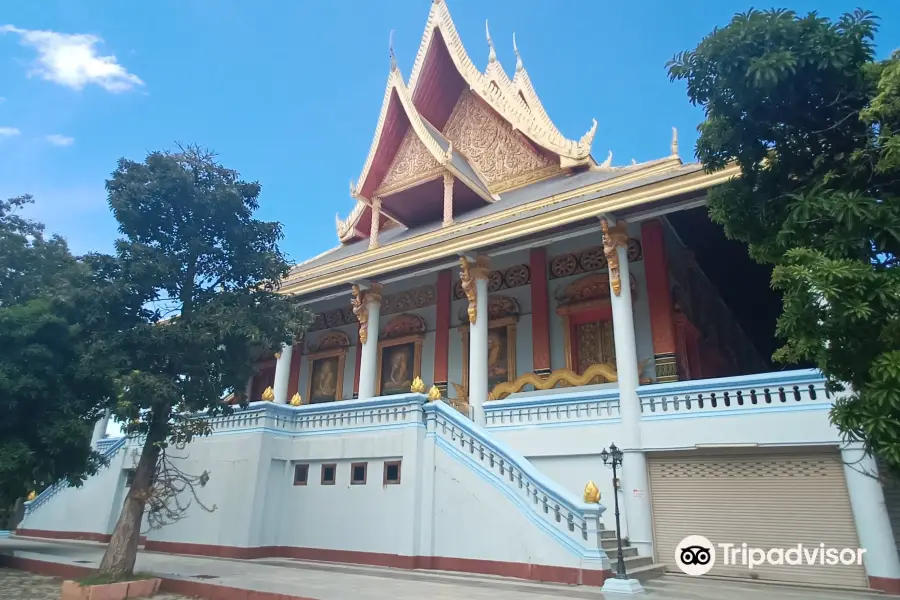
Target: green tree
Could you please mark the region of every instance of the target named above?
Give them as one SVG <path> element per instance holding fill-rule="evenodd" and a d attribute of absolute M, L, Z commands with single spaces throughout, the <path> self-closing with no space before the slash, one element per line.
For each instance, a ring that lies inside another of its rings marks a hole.
<path fill-rule="evenodd" d="M 783 362 L 809 361 L 817 365 L 827 377 L 832 391 L 848 385 L 847 394 L 834 406 L 830 417 L 847 441 L 860 442 L 893 470 L 900 473 L 900 271 L 897 267 L 900 233 L 900 55 L 877 61 L 873 50 L 878 18 L 859 10 L 833 21 L 813 13 L 802 17 L 788 10 L 752 11 L 734 16 L 726 27 L 712 31 L 694 50 L 678 53 L 668 65 L 671 79 L 685 81 L 690 101 L 706 110 L 695 152 L 708 171 L 718 170 L 733 162 L 740 166 L 741 175 L 709 192 L 710 216 L 724 226 L 726 234 L 748 244 L 751 257 L 775 265 L 771 284 L 783 294 L 783 310 L 775 332 L 786 341 L 774 357 Z"/>
<path fill-rule="evenodd" d="M 128 433 L 144 439 L 133 481 L 99 570 L 114 579 L 133 572 L 140 532 L 141 518 L 153 494 L 166 495 L 171 490 L 153 489 L 157 474 L 165 467 L 165 450 L 170 445 L 181 445 L 211 432 L 206 420 L 194 416 L 203 411 L 211 417 L 232 410 L 221 399 L 231 392 L 244 404 L 244 386 L 253 373 L 253 365 L 262 353 L 273 353 L 305 329 L 310 315 L 293 298 L 277 293 L 277 285 L 290 268 L 277 243 L 283 237 L 280 223 L 255 220 L 260 184 L 241 180 L 237 172 L 222 167 L 209 152 L 191 146 L 175 152 L 152 152 L 142 163 L 121 159 L 107 184 L 109 202 L 122 235 L 116 244 L 120 280 L 143 297 L 145 305 L 152 308 L 141 323 L 121 333 L 114 341 L 117 351 L 128 358 L 129 372 L 124 376 L 115 414 Z"/>
<path fill-rule="evenodd" d="M 104 340 L 110 330 L 128 322 L 126 296 L 119 295 L 106 277 L 107 256 L 73 257 L 62 237 L 45 237 L 43 225 L 20 216 L 20 209 L 33 200 L 26 196 L 0 202 L 0 332 L 0 506 L 6 507 L 32 490 L 38 490 L 62 478 L 77 486 L 100 465 L 100 456 L 89 447 L 93 422 L 116 397 L 117 356 L 109 352 Z"/>

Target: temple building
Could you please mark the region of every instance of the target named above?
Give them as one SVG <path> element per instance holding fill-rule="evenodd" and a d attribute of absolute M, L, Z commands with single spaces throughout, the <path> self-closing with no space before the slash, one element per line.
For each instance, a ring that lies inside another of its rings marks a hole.
<path fill-rule="evenodd" d="M 677 570 L 676 547 L 689 534 L 737 547 L 867 549 L 860 563 L 748 566 L 717 563 L 711 575 L 900 592 L 900 565 L 889 510 L 900 498 L 869 475 L 878 471 L 861 447 L 843 443 L 827 415 L 835 399 L 815 369 L 783 370 L 771 363 L 780 299 L 769 289 L 769 272 L 708 219 L 706 191 L 738 174 L 736 166 L 712 173 L 680 157 L 676 131 L 660 131 L 658 160 L 614 164 L 611 152 L 595 160 L 597 121 L 585 122 L 581 137 L 568 137 L 556 127 L 542 104 L 514 39 L 516 62 L 511 74 L 501 65 L 487 31 L 487 67 L 477 68 L 459 37 L 445 1 L 434 0 L 411 72 L 404 77 L 392 57 L 371 146 L 350 189 L 352 208 L 335 219 L 335 248 L 295 266 L 279 289 L 302 298 L 316 318 L 308 332 L 259 367 L 247 390 L 251 407 L 214 420 L 215 434 L 187 447 L 184 470 L 211 471 L 207 493 L 219 510 L 194 512 L 181 522 L 147 533 L 147 549 L 248 558 L 275 556 L 481 573 L 602 586 L 616 567 L 616 534 L 626 537 L 623 553 L 630 576 L 641 580 Z M 54 486 L 30 503 L 20 534 L 109 539 L 134 463 L 128 439 L 98 440 L 112 463 L 79 490 Z M 616 482 L 600 453 L 614 444 L 623 451 Z M 617 499 L 622 515 L 618 533 L 612 508 Z"/>

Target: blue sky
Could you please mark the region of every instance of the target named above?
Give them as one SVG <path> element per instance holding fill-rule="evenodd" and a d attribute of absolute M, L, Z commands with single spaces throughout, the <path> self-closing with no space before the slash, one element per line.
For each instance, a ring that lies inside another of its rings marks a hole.
<path fill-rule="evenodd" d="M 145 2 L 45 0 L 4 4 L 0 24 L 0 198 L 30 192 L 38 201 L 31 214 L 68 239 L 74 251 L 111 251 L 117 229 L 107 207 L 103 183 L 121 156 L 141 160 L 148 150 L 173 147 L 174 142 L 197 143 L 218 151 L 222 163 L 263 184 L 261 217 L 282 221 L 286 235 L 283 246 L 293 260 L 302 260 L 335 245 L 334 214 L 349 212 L 348 180 L 358 177 L 370 144 L 388 74 L 388 34 L 393 28 L 396 57 L 404 76 L 408 77 L 430 6 L 429 0 L 317 2 L 298 1 L 160 0 Z M 600 121 L 593 154 L 602 161 L 611 148 L 615 165 L 661 157 L 668 154 L 671 126 L 679 127 L 682 157 L 690 158 L 701 113 L 687 102 L 683 85 L 669 83 L 663 65 L 675 52 L 695 46 L 702 36 L 753 4 L 748 0 L 633 0 L 626 2 L 523 0 L 446 0 L 465 44 L 476 65 L 483 68 L 488 60 L 483 21 L 488 18 L 499 58 L 510 74 L 515 64 L 511 40 L 515 31 L 522 57 L 546 108 L 564 134 L 577 139 L 596 117 Z M 900 44 L 900 2 L 881 0 L 788 0 L 772 5 L 834 16 L 859 6 L 873 10 L 883 18 L 878 51 L 883 57 Z"/>

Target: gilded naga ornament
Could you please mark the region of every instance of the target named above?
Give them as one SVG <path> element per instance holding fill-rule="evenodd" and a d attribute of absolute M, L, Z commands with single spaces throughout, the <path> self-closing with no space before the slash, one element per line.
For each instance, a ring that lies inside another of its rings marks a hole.
<path fill-rule="evenodd" d="M 585 503 L 590 504 L 596 504 L 600 502 L 601 495 L 599 489 L 593 481 L 589 481 L 586 485 L 584 490 L 583 499 Z"/>
<path fill-rule="evenodd" d="M 476 279 L 487 279 L 489 275 L 488 267 L 489 263 L 488 258 L 484 256 L 479 256 L 473 264 L 465 257 L 460 257 L 461 274 L 460 278 L 462 287 L 468 301 L 468 307 L 467 311 L 470 324 L 475 324 L 477 317 L 477 298 Z"/>
<path fill-rule="evenodd" d="M 291 406 L 301 406 L 303 403 L 302 398 L 299 393 L 295 393 L 293 397 L 291 398 L 290 403 Z"/>
<path fill-rule="evenodd" d="M 417 393 L 421 394 L 425 392 L 426 388 L 424 383 L 420 377 L 416 376 L 413 381 L 409 390 L 413 393 Z"/>
<path fill-rule="evenodd" d="M 604 253 L 607 260 L 610 276 L 611 287 L 615 295 L 619 296 L 621 292 L 620 266 L 618 252 L 617 250 L 618 246 L 627 246 L 627 236 L 624 232 L 624 222 L 610 228 L 607 219 L 601 219 L 602 238 Z"/>
<path fill-rule="evenodd" d="M 440 390 L 435 384 L 430 389 L 427 396 L 429 401 L 439 401 L 442 397 Z"/>
<path fill-rule="evenodd" d="M 274 401 L 275 397 L 274 392 L 272 386 L 268 386 L 263 392 L 261 396 L 261 400 L 266 402 L 270 402 Z"/>
<path fill-rule="evenodd" d="M 352 298 L 351 302 L 352 310 L 358 321 L 359 325 L 359 339 L 361 344 L 365 344 L 367 340 L 368 330 L 368 310 L 365 302 L 364 295 L 359 286 L 354 284 L 352 287 Z"/>

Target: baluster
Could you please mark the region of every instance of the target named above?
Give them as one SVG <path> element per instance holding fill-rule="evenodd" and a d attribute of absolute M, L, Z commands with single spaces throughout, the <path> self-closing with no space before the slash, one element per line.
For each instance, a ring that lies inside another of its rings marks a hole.
<path fill-rule="evenodd" d="M 809 396 L 811 400 L 816 400 L 817 398 L 815 387 L 813 384 L 809 384 L 808 388 L 809 392 Z"/>
<path fill-rule="evenodd" d="M 731 404 L 729 392 L 726 390 L 723 394 L 724 404 L 726 407 L 730 407 Z"/>
<path fill-rule="evenodd" d="M 744 403 L 743 398 L 742 390 L 737 390 L 736 394 L 737 398 L 737 402 L 738 406 L 743 406 Z"/>
<path fill-rule="evenodd" d="M 503 459 L 500 459 L 499 464 L 499 468 L 500 474 L 501 476 L 505 474 L 505 469 L 504 471 L 505 464 Z"/>
<path fill-rule="evenodd" d="M 751 404 L 756 405 L 758 402 L 756 391 L 755 389 L 751 389 L 750 392 L 751 400 Z"/>
<path fill-rule="evenodd" d="M 573 514 L 570 512 L 568 512 L 567 522 L 569 531 L 574 532 L 575 527 Z"/>
<path fill-rule="evenodd" d="M 801 401 L 801 395 L 799 390 L 800 390 L 799 386 L 795 385 L 793 387 L 793 393 L 795 401 Z"/>
<path fill-rule="evenodd" d="M 549 508 L 547 499 L 546 494 L 542 494 L 542 504 L 544 513 L 549 513 Z"/>
<path fill-rule="evenodd" d="M 764 396 L 766 404 L 771 404 L 772 400 L 769 388 L 764 388 Z"/>
<path fill-rule="evenodd" d="M 717 408 L 717 400 L 715 392 L 711 392 L 711 404 L 712 408 Z"/>
<path fill-rule="evenodd" d="M 556 503 L 554 511 L 555 519 L 557 522 L 561 522 L 560 506 Z"/>
<path fill-rule="evenodd" d="M 587 526 L 587 522 L 586 520 L 582 520 L 582 524 L 581 529 L 582 533 L 582 537 L 585 542 L 588 538 Z"/>
<path fill-rule="evenodd" d="M 782 403 L 785 403 L 787 399 L 785 393 L 784 388 L 780 386 L 778 389 L 778 393 L 779 399 Z"/>

